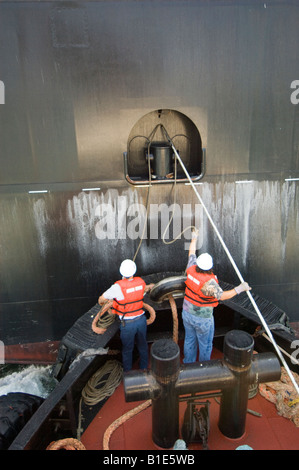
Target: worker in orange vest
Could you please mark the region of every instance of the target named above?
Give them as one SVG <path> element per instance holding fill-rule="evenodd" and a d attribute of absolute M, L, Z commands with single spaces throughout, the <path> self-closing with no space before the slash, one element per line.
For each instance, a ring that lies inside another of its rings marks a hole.
<path fill-rule="evenodd" d="M 126 259 L 120 264 L 120 272 L 122 279 L 117 281 L 97 299 L 100 305 L 113 298 L 112 313 L 117 314 L 121 320 L 120 327 L 120 335 L 122 343 L 122 356 L 124 373 L 132 369 L 133 354 L 135 339 L 140 358 L 140 369 L 147 369 L 148 365 L 148 349 L 146 336 L 147 334 L 147 323 L 145 313 L 143 309 L 143 300 L 144 294 L 152 288 L 154 284 L 146 285 L 145 281 L 140 277 L 133 277 L 137 269 L 136 264 L 132 260 Z"/>
<path fill-rule="evenodd" d="M 213 345 L 214 329 L 214 321 L 213 310 L 218 304 L 220 300 L 227 300 L 245 291 L 252 290 L 245 281 L 233 289 L 224 292 L 219 285 L 217 277 L 213 272 L 213 259 L 208 253 L 204 253 L 196 258 L 196 243 L 198 235 L 198 231 L 193 231 L 192 238 L 189 249 L 188 258 L 186 286 L 182 314 L 183 322 L 185 330 L 184 351 L 184 363 L 196 362 L 197 352 L 199 348 L 199 361 L 210 360 Z"/>

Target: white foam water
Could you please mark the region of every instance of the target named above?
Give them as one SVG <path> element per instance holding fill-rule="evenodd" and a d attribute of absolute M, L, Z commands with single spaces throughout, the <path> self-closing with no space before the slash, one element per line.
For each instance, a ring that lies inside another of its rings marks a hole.
<path fill-rule="evenodd" d="M 0 371 L 2 376 L 0 379 L 0 396 L 15 392 L 22 392 L 45 398 L 49 395 L 54 388 L 57 382 L 50 374 L 51 370 L 51 366 L 43 366 L 31 365 L 29 366 L 18 367 L 16 371 L 11 372 L 14 368 L 11 366 L 6 366 Z"/>

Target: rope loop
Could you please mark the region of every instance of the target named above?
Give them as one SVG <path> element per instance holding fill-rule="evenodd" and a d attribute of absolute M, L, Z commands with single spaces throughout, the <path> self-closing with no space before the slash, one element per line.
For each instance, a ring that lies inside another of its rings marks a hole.
<path fill-rule="evenodd" d="M 107 329 L 108 325 L 107 323 L 111 324 L 115 319 L 116 318 L 112 316 L 111 308 L 113 304 L 112 300 L 106 303 L 96 315 L 93 320 L 92 325 L 92 329 L 95 333 L 100 334 L 104 334 Z M 107 321 L 100 320 L 103 315 L 108 312 L 110 316 L 109 320 Z M 102 326 L 98 326 L 100 321 L 101 321 Z"/>
<path fill-rule="evenodd" d="M 115 320 L 115 316 L 116 315 L 111 312 L 111 308 L 113 303 L 113 301 L 108 301 L 105 305 L 97 314 L 94 318 L 92 324 L 92 329 L 95 333 L 100 334 L 101 334 L 105 333 L 108 327 L 111 323 L 112 322 L 108 320 L 101 326 L 99 326 L 99 322 L 101 321 L 101 317 L 106 313 L 110 314 L 112 318 L 114 315 L 113 321 Z M 149 312 L 150 316 L 147 320 L 147 325 L 151 324 L 155 321 L 156 315 L 154 308 L 149 305 L 150 304 L 143 303 L 143 308 L 147 310 Z"/>
<path fill-rule="evenodd" d="M 82 442 L 76 439 L 72 438 L 67 438 L 52 442 L 47 446 L 46 450 L 86 450 L 85 446 L 82 443 Z"/>

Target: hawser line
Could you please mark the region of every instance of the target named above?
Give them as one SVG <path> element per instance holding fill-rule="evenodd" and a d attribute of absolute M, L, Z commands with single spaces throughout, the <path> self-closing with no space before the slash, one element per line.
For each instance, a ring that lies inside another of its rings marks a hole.
<path fill-rule="evenodd" d="M 192 180 L 179 155 L 174 145 L 171 140 L 166 131 L 165 130 L 168 141 L 171 145 L 175 155 L 178 160 L 188 179 L 197 197 L 202 205 L 204 210 L 224 249 L 241 282 L 245 282 L 236 264 L 225 243 L 220 234 L 209 213 Z M 289 376 L 299 397 L 299 388 L 284 358 L 274 339 L 272 334 L 256 303 L 252 296 L 251 291 L 246 291 L 246 295 L 247 294 L 267 333 L 278 355 Z"/>

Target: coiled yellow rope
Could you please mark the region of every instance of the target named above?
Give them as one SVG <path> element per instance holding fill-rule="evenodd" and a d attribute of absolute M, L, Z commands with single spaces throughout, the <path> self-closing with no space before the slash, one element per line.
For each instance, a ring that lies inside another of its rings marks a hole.
<path fill-rule="evenodd" d="M 79 406 L 79 414 L 78 421 L 77 438 L 80 439 L 81 432 L 82 410 L 82 399 L 87 406 L 93 406 L 101 401 L 106 398 L 111 396 L 115 390 L 122 380 L 123 370 L 122 365 L 118 361 L 112 360 L 108 360 L 103 367 L 96 372 L 89 380 L 83 389 L 81 395 Z M 103 379 L 108 373 L 110 377 Z"/>

